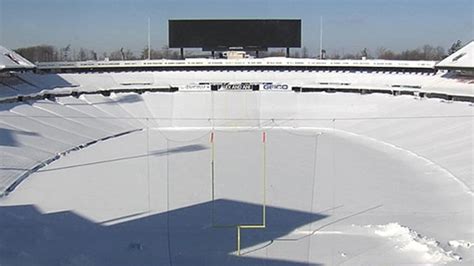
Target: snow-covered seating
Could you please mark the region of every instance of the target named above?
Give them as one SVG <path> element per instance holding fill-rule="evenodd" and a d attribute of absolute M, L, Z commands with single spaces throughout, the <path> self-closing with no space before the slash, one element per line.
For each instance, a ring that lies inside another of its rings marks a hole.
<path fill-rule="evenodd" d="M 0 195 L 31 171 L 56 158 L 61 154 L 96 141 L 143 127 L 141 123 L 134 122 L 130 123 L 130 119 L 122 119 L 110 113 L 105 112 L 86 101 L 72 97 L 63 97 L 60 101 L 44 100 L 29 100 L 28 102 L 4 103 L 0 106 L 0 188 Z M 104 108 L 111 110 L 121 110 L 125 112 L 116 101 L 110 101 L 110 105 L 116 108 Z"/>
<path fill-rule="evenodd" d="M 109 90 L 120 86 L 112 77 L 109 73 L 72 73 L 70 74 L 60 74 L 61 78 L 71 83 L 77 82 L 79 89 L 88 91 Z"/>
<path fill-rule="evenodd" d="M 17 75 L 20 78 L 30 84 L 39 88 L 44 89 L 64 88 L 77 86 L 77 84 L 71 83 L 72 82 L 66 80 L 59 75 L 55 74 L 37 74 L 31 73 L 27 72 L 29 73 L 21 73 Z"/>
<path fill-rule="evenodd" d="M 15 76 L 10 76 L 12 77 L 2 78 L 0 82 L 9 87 L 15 89 L 18 93 L 20 95 L 24 95 L 35 94 L 43 90 L 42 88 L 31 85 L 26 82 Z"/>
<path fill-rule="evenodd" d="M 18 96 L 19 94 L 19 92 L 14 89 L 2 84 L 0 84 L 0 99 L 4 98 L 8 98 Z"/>

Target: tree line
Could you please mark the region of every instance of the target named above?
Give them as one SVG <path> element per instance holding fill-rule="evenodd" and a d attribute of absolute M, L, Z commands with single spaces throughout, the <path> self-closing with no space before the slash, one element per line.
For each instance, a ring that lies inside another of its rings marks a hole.
<path fill-rule="evenodd" d="M 121 48 L 108 53 L 106 52 L 99 54 L 93 50 L 84 48 L 72 49 L 70 44 L 62 49 L 51 45 L 39 45 L 15 49 L 15 51 L 32 62 L 78 61 L 97 60 L 129 60 L 148 59 L 148 47 L 143 48 L 138 54 L 129 49 Z M 414 49 L 409 49 L 399 52 L 394 51 L 384 47 L 380 47 L 373 52 L 366 48 L 356 53 L 341 53 L 335 52 L 328 54 L 324 49 L 322 52 L 323 58 L 328 59 L 362 59 L 360 58 L 375 59 L 406 60 L 441 60 L 453 53 L 462 47 L 462 43 L 458 40 L 451 45 L 446 53 L 444 47 L 438 46 L 424 45 Z M 160 49 L 150 49 L 150 59 L 179 59 L 181 54 L 175 49 L 171 49 L 167 46 L 164 46 Z M 261 51 L 258 57 L 269 57 L 286 56 L 285 49 L 274 49 L 267 51 Z M 310 58 L 307 47 L 299 49 L 292 49 L 291 57 L 302 58 Z M 207 53 L 191 51 L 186 51 L 186 57 L 209 57 Z M 318 54 L 315 58 L 320 58 Z"/>
<path fill-rule="evenodd" d="M 82 48 L 77 49 L 72 49 L 70 45 L 63 48 L 58 48 L 51 45 L 36 45 L 38 46 L 33 46 L 15 49 L 14 51 L 32 62 L 45 62 L 68 61 L 77 61 L 100 60 L 131 60 L 148 59 L 148 48 L 144 48 L 139 55 L 136 54 L 130 49 L 121 48 L 108 53 L 106 52 L 99 54 L 94 50 Z M 160 50 L 151 49 L 151 59 L 176 59 L 180 58 L 179 53 L 168 48 L 168 46 L 163 46 Z"/>
<path fill-rule="evenodd" d="M 364 57 L 368 59 L 376 59 L 399 60 L 432 60 L 437 61 L 441 60 L 460 49 L 462 47 L 462 43 L 459 39 L 458 41 L 454 42 L 448 50 L 447 53 L 443 47 L 439 46 L 435 47 L 427 44 L 417 48 L 413 49 L 408 49 L 400 52 L 396 52 L 391 50 L 384 47 L 379 47 L 373 54 L 369 49 L 365 48 L 359 52 L 354 54 L 350 53 L 348 54 L 344 54 L 334 53 L 326 57 L 332 59 L 359 59 Z"/>

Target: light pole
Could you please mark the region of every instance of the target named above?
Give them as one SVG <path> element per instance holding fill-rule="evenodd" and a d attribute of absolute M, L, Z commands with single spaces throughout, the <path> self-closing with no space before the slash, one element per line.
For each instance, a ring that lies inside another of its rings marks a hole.
<path fill-rule="evenodd" d="M 148 17 L 148 60 L 152 59 L 151 58 L 151 48 L 150 33 L 150 27 L 151 29 L 150 21 L 150 17 Z"/>
<path fill-rule="evenodd" d="M 323 18 L 321 15 L 320 20 L 320 59 L 323 59 Z"/>

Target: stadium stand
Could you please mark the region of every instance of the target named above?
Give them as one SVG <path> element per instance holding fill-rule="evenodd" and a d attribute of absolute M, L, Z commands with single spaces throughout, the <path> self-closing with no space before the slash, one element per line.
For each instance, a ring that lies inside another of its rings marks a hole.
<path fill-rule="evenodd" d="M 10 98 L 15 97 L 19 95 L 18 91 L 5 85 L 1 84 L 0 85 L 0 99 L 3 98 Z"/>
<path fill-rule="evenodd" d="M 36 66 L 18 54 L 2 46 L 0 46 L 0 72 L 9 71 L 22 71 L 34 69 Z"/>
<path fill-rule="evenodd" d="M 443 103 L 436 99 L 417 99 L 412 96 L 398 96 L 375 94 L 371 95 L 349 94 L 273 92 L 217 92 L 213 93 L 203 92 L 159 93 L 148 92 L 141 95 L 132 93 L 122 94 L 113 94 L 109 97 L 98 95 L 83 95 L 79 98 L 71 97 L 58 97 L 54 100 L 35 100 L 24 103 L 2 104 L 2 110 L 0 114 L 0 126 L 4 142 L 8 142 L 0 147 L 3 161 L 8 161 L 8 165 L 2 166 L 0 183 L 3 191 L 12 186 L 21 175 L 67 151 L 107 137 L 147 127 L 233 127 L 237 126 L 250 127 L 266 126 L 275 127 L 327 127 L 332 125 L 329 117 L 337 118 L 336 129 L 369 137 L 415 153 L 447 169 L 472 189 L 472 166 L 469 162 L 471 153 L 472 140 L 469 136 L 469 131 L 473 125 L 472 116 L 472 106 L 467 103 Z M 412 138 L 416 132 L 427 132 L 423 138 Z M 410 117 L 427 117 L 431 119 L 410 119 Z M 385 117 L 378 121 L 377 117 Z"/>
<path fill-rule="evenodd" d="M 14 73 L 10 71 L 0 77 L 0 127 L 3 143 L 0 148 L 3 165 L 0 174 L 0 194 L 8 192 L 31 172 L 64 154 L 104 139 L 146 128 L 192 127 L 329 127 L 337 119 L 336 128 L 375 139 L 412 152 L 449 171 L 471 189 L 474 183 L 471 176 L 472 139 L 468 137 L 473 124 L 471 115 L 474 90 L 470 81 L 452 77 L 438 64 L 439 70 L 435 70 L 435 62 L 390 62 L 375 60 L 334 60 L 296 60 L 285 58 L 272 58 L 258 61 L 244 60 L 238 64 L 297 65 L 318 66 L 318 68 L 297 68 L 278 71 L 255 67 L 233 71 L 223 68 L 217 71 L 195 68 L 172 70 L 174 66 L 181 64 L 185 67 L 222 62 L 203 59 L 193 59 L 177 61 L 137 61 L 137 71 L 127 71 L 129 66 L 110 72 L 103 72 L 111 66 L 104 65 L 104 69 L 81 71 L 81 62 L 74 63 L 77 71 L 70 73 L 35 73 L 22 71 Z M 287 90 L 234 91 L 222 90 L 210 92 L 210 84 L 237 83 L 252 83 L 261 84 L 266 82 L 273 84 L 287 84 Z M 62 68 L 61 63 L 40 65 L 39 72 Z M 158 71 L 144 71 L 139 65 L 168 66 Z M 193 91 L 195 84 L 208 84 L 208 89 Z M 428 132 L 422 139 L 412 137 L 416 132 Z M 120 68 L 125 62 L 112 62 Z M 423 120 L 413 119 L 408 117 L 429 117 Z M 225 64 L 237 64 L 228 59 Z M 323 64 L 336 67 L 321 68 Z M 26 64 L 26 70 L 34 67 Z M 472 42 L 464 50 L 472 46 Z"/>
<path fill-rule="evenodd" d="M 462 71 L 471 75 L 474 75 L 474 41 L 471 41 L 463 47 L 446 58 L 440 62 L 436 64 L 436 68 L 439 69 L 459 71 Z"/>

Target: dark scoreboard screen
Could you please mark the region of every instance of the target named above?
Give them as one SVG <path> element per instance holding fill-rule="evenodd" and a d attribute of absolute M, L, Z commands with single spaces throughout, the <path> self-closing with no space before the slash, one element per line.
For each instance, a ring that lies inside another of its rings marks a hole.
<path fill-rule="evenodd" d="M 241 47 L 244 49 L 264 49 L 272 47 L 301 47 L 301 20 L 295 20 L 290 20 L 169 20 L 169 48 L 202 48 L 206 50 L 222 50 L 231 47 Z"/>

